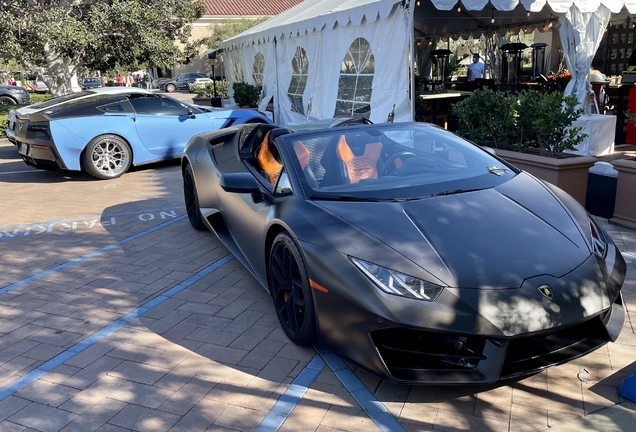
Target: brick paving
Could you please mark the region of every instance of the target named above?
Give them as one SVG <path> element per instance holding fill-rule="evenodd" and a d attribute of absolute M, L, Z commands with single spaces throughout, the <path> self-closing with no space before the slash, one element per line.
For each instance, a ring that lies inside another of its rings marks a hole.
<path fill-rule="evenodd" d="M 74 259 L 85 257 L 73 264 L 0 295 L 0 388 L 16 381 L 64 351 L 229 254 L 211 233 L 193 231 L 184 215 L 179 163 L 166 163 L 137 169 L 114 181 L 96 181 L 81 173 L 35 171 L 20 162 L 14 149 L 0 140 L 0 257 L 0 289 Z M 144 431 L 253 431 L 315 354 L 314 350 L 293 345 L 285 336 L 274 313 L 270 297 L 236 260 L 232 260 L 45 374 L 0 403 L 0 431 L 118 431 L 125 430 Z M 633 323 L 636 306 L 636 263 L 630 261 L 623 291 L 628 314 L 619 340 L 581 359 L 522 380 L 490 386 L 418 387 L 390 384 L 354 367 L 354 372 L 407 430 L 534 431 L 571 421 L 622 401 L 616 392 L 623 379 L 636 372 L 636 336 Z M 279 430 L 284 431 L 369 431 L 378 429 L 327 366 Z M 622 251 L 636 252 L 636 233 L 601 221 Z M 592 380 L 584 384 L 576 376 L 586 368 Z M 86 258 L 86 254 L 105 248 L 99 255 Z"/>

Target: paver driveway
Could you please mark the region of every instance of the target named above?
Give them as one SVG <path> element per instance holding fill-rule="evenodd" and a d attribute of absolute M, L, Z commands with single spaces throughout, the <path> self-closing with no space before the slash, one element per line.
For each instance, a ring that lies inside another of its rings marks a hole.
<path fill-rule="evenodd" d="M 636 371 L 636 339 L 629 315 L 619 340 L 586 357 L 522 380 L 486 387 L 412 387 L 387 383 L 356 369 L 354 373 L 364 385 L 358 387 L 347 379 L 348 390 L 339 380 L 349 369 L 338 369 L 325 353 L 326 367 L 313 349 L 296 347 L 285 337 L 275 316 L 269 296 L 211 234 L 192 230 L 184 214 L 179 163 L 169 163 L 137 169 L 113 181 L 97 181 L 81 173 L 36 171 L 23 164 L 9 142 L 0 142 L 0 431 L 185 430 L 273 430 L 273 424 L 286 431 L 363 431 L 393 428 L 412 430 L 533 431 L 574 419 L 618 402 L 617 388 L 622 380 Z M 636 233 L 602 222 L 622 250 L 636 252 Z M 630 261 L 624 293 L 628 311 L 636 310 L 636 266 Z M 306 373 L 318 375 L 305 393 L 297 391 Z M 365 394 L 382 402 L 360 406 L 352 394 Z M 302 396 L 295 408 L 278 401 L 286 390 L 288 396 Z M 588 370 L 590 377 L 585 383 L 576 376 Z M 294 410 L 287 416 L 286 407 Z"/>

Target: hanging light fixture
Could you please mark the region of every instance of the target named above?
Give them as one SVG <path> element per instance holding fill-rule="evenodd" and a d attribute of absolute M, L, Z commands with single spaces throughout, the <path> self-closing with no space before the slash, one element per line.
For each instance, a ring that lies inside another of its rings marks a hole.
<path fill-rule="evenodd" d="M 531 15 L 531 13 L 529 10 L 526 15 L 527 15 L 528 19 Z"/>
<path fill-rule="evenodd" d="M 494 24 L 495 22 L 494 11 L 494 7 L 491 12 L 491 24 Z"/>
<path fill-rule="evenodd" d="M 461 13 L 462 9 L 461 8 L 461 4 L 459 1 L 457 4 L 457 12 L 460 13 Z"/>
<path fill-rule="evenodd" d="M 416 2 L 416 6 L 419 7 L 421 4 L 420 0 L 417 0 Z"/>

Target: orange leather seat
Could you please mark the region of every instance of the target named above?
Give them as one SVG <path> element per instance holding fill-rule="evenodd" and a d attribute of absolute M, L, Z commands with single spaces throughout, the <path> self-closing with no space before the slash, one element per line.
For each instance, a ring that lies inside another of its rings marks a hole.
<path fill-rule="evenodd" d="M 261 167 L 261 169 L 265 171 L 266 177 L 273 186 L 275 183 L 282 168 L 282 164 L 277 161 L 271 152 L 269 148 L 269 142 L 270 132 L 268 131 L 262 142 L 258 155 L 257 159 Z"/>
<path fill-rule="evenodd" d="M 337 147 L 337 153 L 339 158 L 344 162 L 350 183 L 357 183 L 361 180 L 371 178 L 378 179 L 377 163 L 380 158 L 382 150 L 382 144 L 379 142 L 365 144 L 364 154 L 360 156 L 355 155 L 347 143 L 344 135 L 341 135 Z"/>
<path fill-rule="evenodd" d="M 306 147 L 301 141 L 294 141 L 293 146 L 295 152 L 299 160 L 302 171 L 306 168 L 309 162 L 309 158 L 310 154 L 309 150 Z"/>

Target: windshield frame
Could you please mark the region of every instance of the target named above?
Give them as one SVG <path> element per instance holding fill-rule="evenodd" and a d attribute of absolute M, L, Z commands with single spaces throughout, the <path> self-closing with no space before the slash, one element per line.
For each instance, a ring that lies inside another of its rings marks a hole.
<path fill-rule="evenodd" d="M 362 125 L 356 125 L 344 127 L 318 129 L 309 131 L 296 132 L 279 137 L 284 156 L 286 165 L 292 166 L 295 173 L 294 177 L 297 183 L 294 193 L 298 195 L 302 194 L 306 200 L 311 200 L 313 195 L 317 199 L 331 199 L 343 201 L 405 201 L 443 195 L 453 194 L 492 188 L 504 183 L 521 172 L 521 171 L 498 156 L 467 140 L 432 124 L 416 122 Z M 490 170 L 486 173 L 480 175 L 491 175 L 495 184 L 484 187 L 478 187 L 476 177 L 467 177 L 456 181 L 468 183 L 475 180 L 471 187 L 460 188 L 455 186 L 452 182 L 434 182 L 427 184 L 408 186 L 403 188 L 411 188 L 448 184 L 449 188 L 439 188 L 430 192 L 415 196 L 408 194 L 393 196 L 386 191 L 402 189 L 402 187 L 370 189 L 363 188 L 359 190 L 331 191 L 320 188 L 316 189 L 310 186 L 293 148 L 293 142 L 307 140 L 322 135 L 350 134 L 359 131 L 363 132 L 374 128 L 376 133 L 390 130 L 421 131 L 436 134 L 448 134 L 451 139 L 458 141 L 460 145 L 464 146 L 482 157 L 493 160 L 493 166 L 483 167 L 487 169 L 500 166 L 504 171 L 504 181 L 494 181 L 501 176 Z"/>

